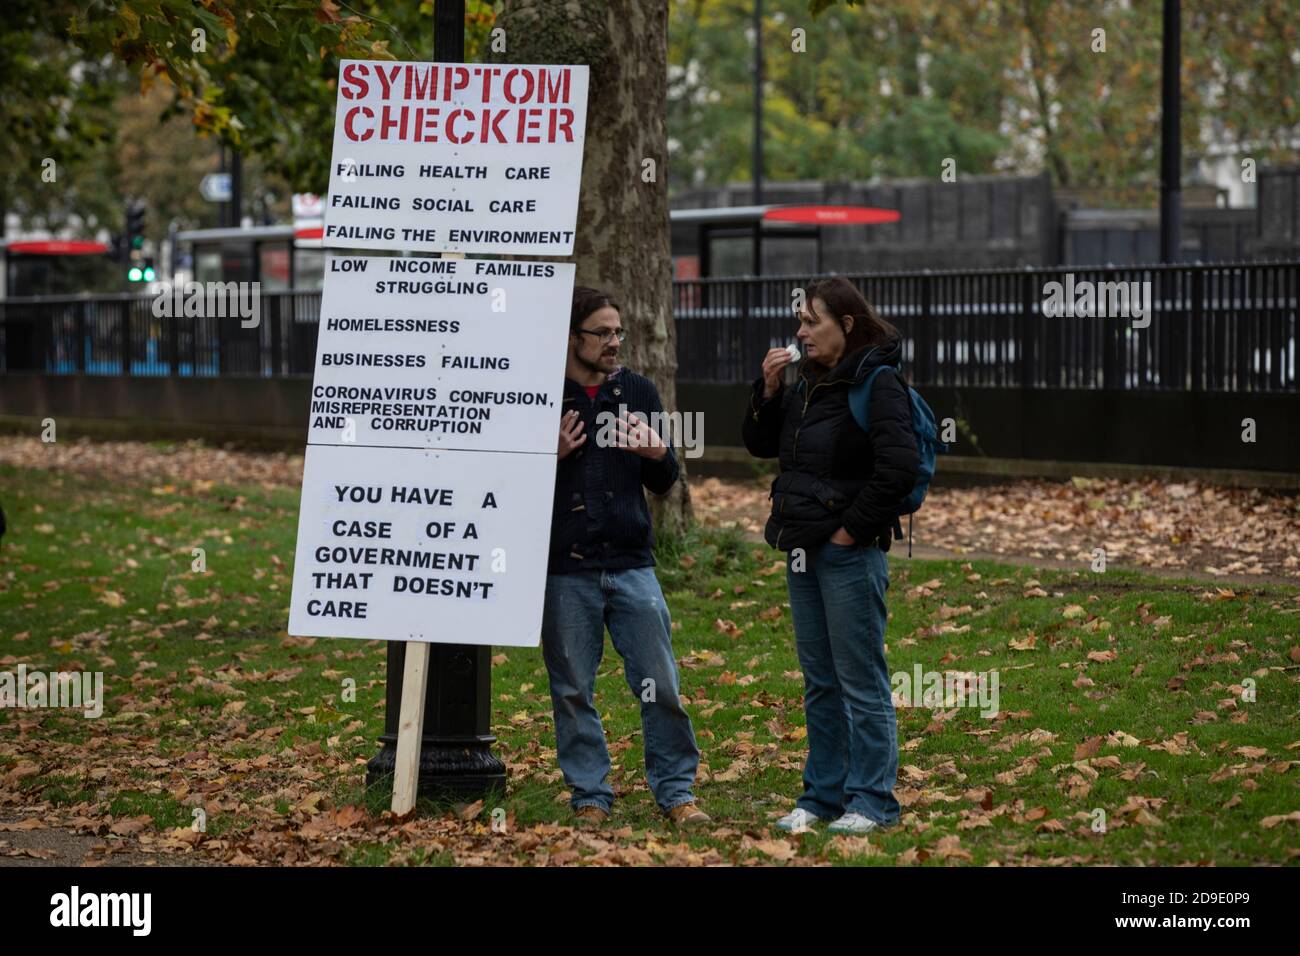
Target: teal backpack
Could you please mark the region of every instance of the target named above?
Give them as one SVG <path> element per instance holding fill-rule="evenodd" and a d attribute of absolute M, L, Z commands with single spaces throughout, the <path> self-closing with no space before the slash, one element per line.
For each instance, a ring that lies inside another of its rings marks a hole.
<path fill-rule="evenodd" d="M 900 514 L 909 515 L 908 544 L 908 556 L 911 557 L 912 534 L 912 515 L 922 506 L 935 473 L 937 453 L 949 453 L 948 444 L 939 440 L 936 419 L 930 406 L 910 384 L 907 388 L 909 396 L 913 430 L 918 451 L 919 467 L 917 478 L 912 490 L 900 503 Z M 864 381 L 853 386 L 848 393 L 848 405 L 855 421 L 864 432 L 869 430 L 870 392 L 876 378 L 883 369 L 890 368 L 901 376 L 901 363 L 897 365 L 880 365 L 873 369 Z M 896 516 L 894 526 L 894 536 L 897 541 L 903 538 L 901 523 Z M 800 392 L 803 388 L 802 378 L 797 386 Z"/>

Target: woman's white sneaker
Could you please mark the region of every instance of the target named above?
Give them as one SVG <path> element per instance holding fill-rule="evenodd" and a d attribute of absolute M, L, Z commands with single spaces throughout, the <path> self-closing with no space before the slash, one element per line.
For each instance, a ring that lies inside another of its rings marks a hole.
<path fill-rule="evenodd" d="M 802 808 L 796 808 L 790 813 L 780 818 L 774 825 L 778 829 L 789 832 L 799 833 L 809 831 L 815 823 L 820 822 L 821 818 Z"/>
<path fill-rule="evenodd" d="M 864 834 L 880 830 L 886 829 L 886 826 L 855 812 L 849 812 L 832 822 L 827 829 L 833 833 Z"/>

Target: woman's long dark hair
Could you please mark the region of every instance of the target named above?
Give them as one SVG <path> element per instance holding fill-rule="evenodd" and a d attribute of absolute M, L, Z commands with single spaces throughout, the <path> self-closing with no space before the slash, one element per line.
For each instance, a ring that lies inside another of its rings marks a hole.
<path fill-rule="evenodd" d="M 881 345 L 900 336 L 897 329 L 890 323 L 880 318 L 872 306 L 854 283 L 841 275 L 811 280 L 804 288 L 806 307 L 811 312 L 813 298 L 820 298 L 825 304 L 827 311 L 844 329 L 843 316 L 853 317 L 853 327 L 846 334 L 845 357 L 865 347 Z"/>

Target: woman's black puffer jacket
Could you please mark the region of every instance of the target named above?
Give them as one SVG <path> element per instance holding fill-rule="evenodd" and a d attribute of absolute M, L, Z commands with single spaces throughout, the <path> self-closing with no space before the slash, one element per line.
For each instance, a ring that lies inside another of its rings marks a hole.
<path fill-rule="evenodd" d="M 848 403 L 848 391 L 878 365 L 897 366 L 901 352 L 901 341 L 895 336 L 881 346 L 865 347 L 843 358 L 834 368 L 813 380 L 806 373 L 807 361 L 800 369 L 800 386 L 781 389 L 764 402 L 762 377 L 755 383 L 743 427 L 743 439 L 750 454 L 760 458 L 779 457 L 780 471 L 771 488 L 772 512 L 765 529 L 766 542 L 780 550 L 820 546 L 842 525 L 859 545 L 877 544 L 888 551 L 901 503 L 915 485 L 919 464 L 909 397 L 904 382 L 892 368 L 881 371 L 871 387 L 869 432 L 864 432 L 853 418 Z"/>

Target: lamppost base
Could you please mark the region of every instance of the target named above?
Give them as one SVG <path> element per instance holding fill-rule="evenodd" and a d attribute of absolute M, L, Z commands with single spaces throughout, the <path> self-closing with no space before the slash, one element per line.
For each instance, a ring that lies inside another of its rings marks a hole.
<path fill-rule="evenodd" d="M 494 791 L 504 793 L 506 789 L 506 772 L 503 762 L 492 754 L 490 747 L 497 739 L 492 736 L 434 740 L 426 739 L 422 742 L 417 790 L 418 795 L 437 801 L 471 801 L 485 797 Z M 390 785 L 395 772 L 396 740 L 384 735 L 380 737 L 381 749 L 367 764 L 366 786 Z"/>

